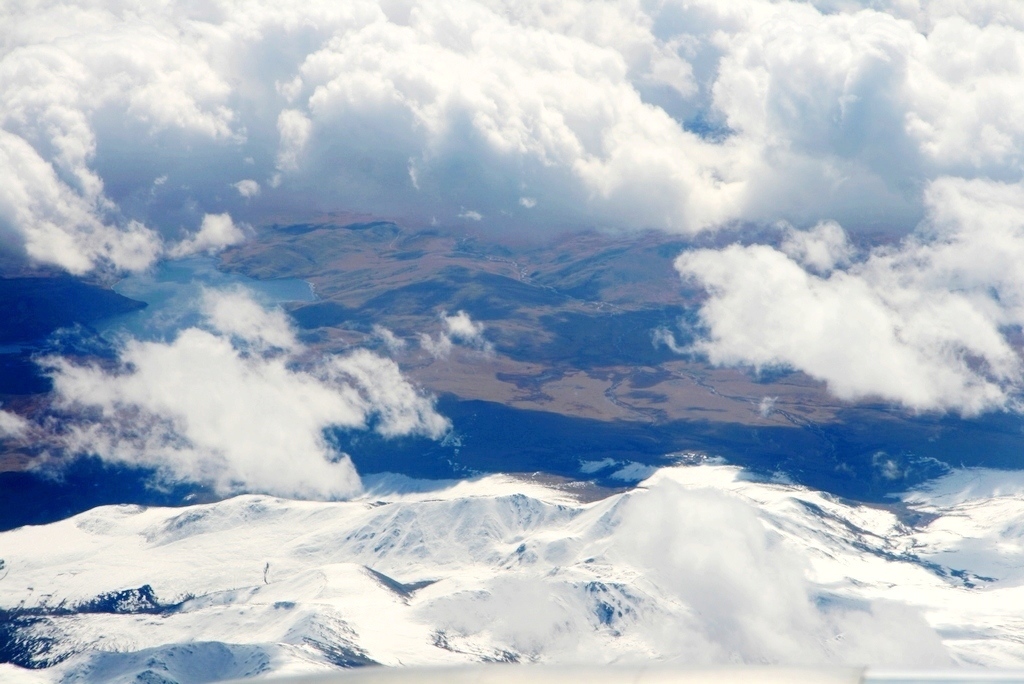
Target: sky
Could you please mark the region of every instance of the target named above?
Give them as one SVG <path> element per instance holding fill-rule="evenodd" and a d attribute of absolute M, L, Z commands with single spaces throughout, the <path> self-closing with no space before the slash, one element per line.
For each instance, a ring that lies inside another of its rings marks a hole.
<path fill-rule="evenodd" d="M 882 400 L 916 412 L 974 414 L 1019 409 L 1024 368 L 1009 336 L 1024 323 L 1024 10 L 1017 0 L 716 1 L 368 0 L 307 2 L 150 0 L 9 0 L 0 7 L 0 240 L 8 257 L 81 275 L 142 271 L 160 259 L 206 254 L 245 240 L 260 223 L 335 211 L 395 217 L 411 226 L 477 227 L 497 235 L 539 237 L 592 228 L 617 233 L 653 229 L 690 237 L 755 227 L 762 242 L 686 251 L 675 262 L 681 279 L 706 289 L 697 344 L 681 351 L 724 365 L 795 368 L 823 381 L 840 400 Z M 455 311 L 439 338 L 423 337 L 440 357 L 458 336 L 483 350 L 484 338 Z"/>

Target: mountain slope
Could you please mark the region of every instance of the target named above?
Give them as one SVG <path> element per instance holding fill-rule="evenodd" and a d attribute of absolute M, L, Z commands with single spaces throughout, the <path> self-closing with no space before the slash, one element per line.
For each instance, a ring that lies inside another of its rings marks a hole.
<path fill-rule="evenodd" d="M 750 480 L 737 468 L 708 465 L 662 469 L 637 489 L 588 502 L 581 489 L 498 476 L 457 483 L 412 481 L 396 476 L 370 480 L 365 494 L 353 502 L 319 503 L 250 496 L 185 508 L 102 507 L 60 522 L 0 534 L 0 609 L 1 676 L 29 681 L 131 681 L 142 672 L 179 682 L 318 671 L 369 664 L 402 665 L 482 661 L 603 662 L 654 659 L 693 663 L 719 662 L 1021 665 L 1024 624 L 1012 607 L 1020 604 L 1024 482 L 1014 485 L 1005 473 L 960 471 L 888 508 L 857 506 L 805 488 Z"/>

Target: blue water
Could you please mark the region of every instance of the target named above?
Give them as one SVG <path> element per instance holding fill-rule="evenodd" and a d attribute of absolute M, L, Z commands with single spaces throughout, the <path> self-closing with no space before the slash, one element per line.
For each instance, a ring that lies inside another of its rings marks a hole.
<path fill-rule="evenodd" d="M 201 301 L 204 290 L 244 288 L 256 299 L 267 306 L 289 302 L 309 302 L 317 299 L 310 283 L 297 279 L 258 280 L 217 270 L 217 260 L 207 256 L 164 262 L 148 273 L 132 275 L 121 280 L 113 289 L 121 295 L 149 304 L 144 310 L 108 319 L 96 327 L 102 332 L 110 334 L 128 334 L 141 339 L 167 339 L 183 328 L 197 324 L 201 318 Z"/>

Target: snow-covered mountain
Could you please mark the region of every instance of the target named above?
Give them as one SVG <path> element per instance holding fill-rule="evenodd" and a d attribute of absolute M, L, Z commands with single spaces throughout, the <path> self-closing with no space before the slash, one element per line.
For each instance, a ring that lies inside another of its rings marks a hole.
<path fill-rule="evenodd" d="M 540 482 L 500 475 L 462 482 L 418 482 L 398 476 L 367 478 L 365 494 L 347 502 L 308 502 L 249 495 L 185 508 L 102 507 L 47 526 L 16 529 L 0 535 L 0 679 L 7 681 L 131 681 L 144 672 L 158 681 L 201 682 L 256 675 L 310 673 L 374 663 L 388 665 L 449 664 L 496 660 L 555 662 L 626 662 L 649 659 L 676 662 L 824 663 L 1021 666 L 1024 658 L 1024 479 L 1017 473 L 961 470 L 886 506 L 859 505 L 786 483 L 755 481 L 733 466 L 701 465 L 661 469 L 636 489 L 610 494 L 576 483 Z"/>

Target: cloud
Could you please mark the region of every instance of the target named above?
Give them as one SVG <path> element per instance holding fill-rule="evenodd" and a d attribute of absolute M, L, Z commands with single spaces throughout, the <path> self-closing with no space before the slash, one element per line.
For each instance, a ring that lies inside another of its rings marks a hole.
<path fill-rule="evenodd" d="M 442 319 L 447 329 L 447 333 L 451 338 L 468 345 L 483 349 L 486 344 L 483 335 L 485 327 L 482 323 L 474 322 L 466 312 L 461 310 L 453 315 L 442 314 Z"/>
<path fill-rule="evenodd" d="M 828 273 L 838 265 L 846 265 L 853 255 L 853 250 L 842 227 L 836 221 L 824 221 L 805 231 L 801 231 L 787 226 L 785 238 L 781 245 L 781 250 L 794 260 L 819 273 Z"/>
<path fill-rule="evenodd" d="M 257 181 L 250 179 L 245 179 L 233 184 L 233 185 L 241 196 L 248 199 L 249 198 L 257 197 L 260 193 L 261 188 Z"/>
<path fill-rule="evenodd" d="M 143 268 L 177 229 L 226 212 L 252 224 L 281 214 L 343 210 L 398 215 L 422 224 L 486 215 L 489 230 L 538 232 L 577 227 L 654 228 L 690 233 L 736 222 L 787 220 L 799 228 L 834 219 L 852 231 L 880 228 L 906 233 L 926 210 L 922 189 L 942 176 L 1017 182 L 1024 164 L 1024 113 L 1018 85 L 1024 76 L 1024 28 L 1013 0 L 983 3 L 777 2 L 754 0 L 657 4 L 467 0 L 394 4 L 359 0 L 341 6 L 322 0 L 286 8 L 265 0 L 211 10 L 188 2 L 141 3 L 127 16 L 113 0 L 86 3 L 8 4 L 0 12 L 0 153 L 6 156 L 0 221 L 25 256 L 79 273 L 107 264 L 126 269 Z"/>
<path fill-rule="evenodd" d="M 220 492 L 255 491 L 307 498 L 341 498 L 360 490 L 359 479 L 347 455 L 335 452 L 322 433 L 330 427 L 364 430 L 370 426 L 385 437 L 418 433 L 436 439 L 446 432 L 450 424 L 433 409 L 433 400 L 407 383 L 395 363 L 361 349 L 317 362 L 299 362 L 303 348 L 294 338 L 281 311 L 265 311 L 239 291 L 208 291 L 203 299 L 208 328 L 193 327 L 183 330 L 170 342 L 125 341 L 114 369 L 53 356 L 44 361 L 54 382 L 55 405 L 70 417 L 58 438 L 71 453 L 91 453 L 112 462 L 154 467 L 166 478 L 208 483 Z"/>
<path fill-rule="evenodd" d="M 375 355 L 366 350 L 357 350 L 344 357 L 332 359 L 324 371 L 325 375 L 336 383 L 348 383 L 359 390 L 367 414 L 377 418 L 374 430 L 386 437 L 416 434 L 439 439 L 451 428 L 451 424 L 434 410 L 432 399 L 425 396 L 404 379 L 398 366 L 394 362 Z"/>
<path fill-rule="evenodd" d="M 295 337 L 288 316 L 280 309 L 266 310 L 242 288 L 234 289 L 204 291 L 202 306 L 208 324 L 216 332 L 234 339 L 238 344 L 264 351 L 280 350 L 288 352 L 301 352 L 301 346 Z"/>
<path fill-rule="evenodd" d="M 840 594 L 842 582 L 820 583 L 812 566 L 818 550 L 798 535 L 821 529 L 821 519 L 815 516 L 806 530 L 785 512 L 777 516 L 771 504 L 765 505 L 716 488 L 683 484 L 664 471 L 638 489 L 574 514 L 521 496 L 516 502 L 520 525 L 511 529 L 495 525 L 500 511 L 492 501 L 459 522 L 459 547 L 438 552 L 496 562 L 460 546 L 481 535 L 516 550 L 502 561 L 502 573 L 479 573 L 467 588 L 421 603 L 420 618 L 438 627 L 453 648 L 486 654 L 510 650 L 531 659 L 549 662 L 622 662 L 659 657 L 693 665 L 730 663 L 949 666 L 952 661 L 940 637 L 915 608 L 882 600 L 853 599 Z M 830 538 L 826 543 L 846 544 Z"/>
<path fill-rule="evenodd" d="M 212 254 L 228 246 L 242 242 L 245 238 L 245 234 L 242 229 L 235 225 L 229 213 L 221 214 L 206 214 L 198 232 L 168 250 L 168 255 L 174 258 L 178 258 L 199 253 L 205 253 Z"/>
<path fill-rule="evenodd" d="M 122 229 L 103 220 L 103 207 L 99 197 L 81 195 L 60 179 L 55 170 L 24 139 L 0 128 L 0 233 L 8 244 L 19 244 L 30 261 L 56 265 L 74 274 L 81 274 L 103 266 L 111 266 L 117 269 L 140 270 L 149 266 L 160 253 L 160 243 L 156 234 L 137 221 L 129 221 Z"/>
<path fill-rule="evenodd" d="M 406 340 L 398 337 L 390 330 L 380 325 L 374 324 L 372 330 L 373 336 L 381 342 L 389 352 L 393 354 L 402 350 L 407 346 Z"/>
<path fill-rule="evenodd" d="M 662 346 L 664 346 L 674 353 L 681 354 L 687 353 L 687 349 L 679 345 L 676 340 L 674 332 L 666 327 L 658 327 L 652 331 L 652 344 L 656 349 Z"/>
<path fill-rule="evenodd" d="M 160 253 L 160 239 L 143 216 L 127 212 L 106 192 L 108 182 L 131 178 L 132 192 L 145 197 L 153 177 L 134 168 L 111 175 L 101 160 L 121 161 L 120 149 L 132 149 L 155 164 L 171 165 L 166 153 L 157 152 L 156 139 L 162 131 L 173 130 L 221 140 L 229 136 L 232 113 L 221 103 L 229 88 L 203 59 L 195 44 L 180 39 L 173 24 L 151 12 L 145 21 L 123 20 L 111 7 L 50 5 L 46 8 L 7 4 L 0 12 L 3 49 L 0 53 L 0 89 L 6 94 L 0 107 L 0 169 L 4 170 L 0 217 L 3 229 L 21 244 L 26 259 L 54 265 L 77 274 L 100 268 L 141 271 Z M 111 149 L 102 131 L 109 128 L 120 138 Z"/>
<path fill-rule="evenodd" d="M 277 157 L 277 169 L 284 171 L 290 171 L 298 169 L 300 156 L 304 150 L 310 138 L 312 130 L 312 123 L 300 110 L 288 109 L 281 112 L 277 121 L 277 126 L 280 139 L 280 145 Z"/>
<path fill-rule="evenodd" d="M 426 351 L 432 356 L 439 359 L 447 358 L 450 355 L 453 345 L 451 338 L 442 333 L 438 335 L 436 339 L 425 333 L 418 333 L 418 340 L 421 348 Z"/>
<path fill-rule="evenodd" d="M 833 662 L 887 664 L 948 664 L 949 659 L 939 637 L 916 612 L 906 607 L 881 602 L 852 605 L 821 600 L 822 589 L 809 580 L 808 559 L 773 529 L 765 513 L 738 498 L 719 491 L 683 488 L 670 480 L 631 495 L 623 507 L 613 541 L 613 557 L 636 568 L 688 609 L 674 616 L 674 628 L 665 629 L 660 638 L 690 642 L 687 650 L 701 652 L 697 657 L 702 662 L 765 662 L 804 663 Z"/>
<path fill-rule="evenodd" d="M 860 7 L 824 12 L 806 3 L 741 2 L 724 9 L 707 1 L 640 12 L 625 3 L 596 8 L 579 2 L 556 7 L 526 3 L 513 11 L 470 2 L 431 7 L 413 5 L 404 22 L 369 22 L 337 35 L 301 64 L 292 103 L 303 103 L 316 135 L 366 124 L 374 113 L 392 135 L 366 139 L 350 156 L 363 161 L 361 173 L 314 154 L 305 161 L 313 168 L 349 174 L 361 185 L 411 175 L 395 198 L 405 206 L 431 202 L 431 212 L 458 216 L 465 205 L 493 219 L 504 211 L 515 217 L 524 188 L 546 208 L 533 221 L 569 220 L 580 224 L 652 226 L 687 232 L 738 219 L 769 220 L 788 218 L 807 223 L 830 217 L 861 223 L 913 221 L 920 211 L 919 185 L 940 173 L 1019 174 L 1018 123 L 983 111 L 988 98 L 1013 111 L 1020 65 L 1008 56 L 1021 45 L 1018 30 L 996 25 L 976 26 L 954 16 L 933 16 L 924 30 L 895 14 Z M 934 93 L 956 99 L 963 118 L 955 121 Z M 963 41 L 995 41 L 1000 47 L 966 50 Z M 447 24 L 461 27 L 453 34 L 440 33 Z"/>
<path fill-rule="evenodd" d="M 456 314 L 450 315 L 442 311 L 440 318 L 446 329 L 434 339 L 425 333 L 419 333 L 420 346 L 434 357 L 439 358 L 446 358 L 450 353 L 455 343 L 465 346 L 487 355 L 493 354 L 494 350 L 493 344 L 485 339 L 483 335 L 485 327 L 482 323 L 474 322 L 466 311 L 459 310 Z"/>
<path fill-rule="evenodd" d="M 710 296 L 699 312 L 709 335 L 694 346 L 717 364 L 782 365 L 793 367 L 825 381 L 832 392 L 848 401 L 876 396 L 918 410 L 954 410 L 969 415 L 987 410 L 1016 407 L 1022 378 L 1021 358 L 1006 335 L 1006 327 L 1024 324 L 1024 277 L 1019 266 L 1024 250 L 1024 185 L 942 178 L 931 184 L 925 195 L 929 215 L 916 232 L 897 247 L 878 247 L 862 260 L 829 272 L 849 251 L 833 223 L 804 235 L 790 233 L 782 247 L 788 254 L 765 245 L 733 246 L 720 250 L 698 250 L 682 253 L 675 264 L 682 275 L 704 285 Z"/>
<path fill-rule="evenodd" d="M 11 437 L 15 438 L 24 436 L 30 430 L 30 423 L 24 418 L 17 414 L 6 411 L 0 410 L 0 438 Z"/>

